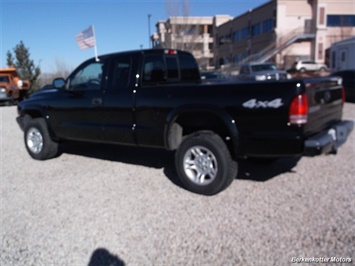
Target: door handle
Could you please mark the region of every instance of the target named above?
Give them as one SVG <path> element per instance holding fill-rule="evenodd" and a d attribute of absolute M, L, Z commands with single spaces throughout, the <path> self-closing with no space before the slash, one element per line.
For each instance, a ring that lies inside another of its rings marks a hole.
<path fill-rule="evenodd" d="M 100 98 L 93 98 L 91 102 L 93 105 L 101 105 L 102 103 L 102 99 Z"/>

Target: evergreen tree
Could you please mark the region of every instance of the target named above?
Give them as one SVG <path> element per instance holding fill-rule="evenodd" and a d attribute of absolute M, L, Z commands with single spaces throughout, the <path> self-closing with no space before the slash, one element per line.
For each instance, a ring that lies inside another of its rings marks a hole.
<path fill-rule="evenodd" d="M 13 55 L 9 50 L 7 53 L 7 64 L 9 67 L 14 66 L 17 70 L 21 79 L 24 80 L 29 80 L 30 82 L 30 90 L 33 91 L 37 90 L 39 87 L 37 80 L 41 72 L 39 67 L 35 66 L 34 62 L 30 58 L 29 48 L 26 48 L 22 40 L 20 42 L 13 50 Z"/>

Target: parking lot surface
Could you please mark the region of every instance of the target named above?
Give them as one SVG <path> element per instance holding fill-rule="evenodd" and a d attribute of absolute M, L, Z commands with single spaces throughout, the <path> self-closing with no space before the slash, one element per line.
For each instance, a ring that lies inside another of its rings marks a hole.
<path fill-rule="evenodd" d="M 341 262 L 355 260 L 355 139 L 353 131 L 345 145 L 334 155 L 298 159 L 298 158 L 283 159 L 268 165 L 241 161 L 239 167 L 239 176 L 228 189 L 217 195 L 210 197 L 194 194 L 183 189 L 177 180 L 173 164 L 173 154 L 162 150 L 86 144 L 62 145 L 60 157 L 45 161 L 35 161 L 27 154 L 23 141 L 23 134 L 16 122 L 16 107 L 0 107 L 0 184 L 1 190 L 0 215 L 0 234 L 1 238 L 0 265 L 86 265 L 90 266 L 123 265 L 287 265 L 307 259 L 332 259 Z M 355 104 L 346 103 L 343 118 L 355 120 Z"/>

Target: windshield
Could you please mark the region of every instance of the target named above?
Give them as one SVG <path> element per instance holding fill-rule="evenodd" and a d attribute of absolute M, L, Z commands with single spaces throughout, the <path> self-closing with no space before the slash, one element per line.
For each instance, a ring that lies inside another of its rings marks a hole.
<path fill-rule="evenodd" d="M 271 64 L 262 64 L 258 65 L 252 65 L 251 67 L 253 72 L 263 71 L 268 70 L 277 70 L 277 67 L 275 65 Z"/>
<path fill-rule="evenodd" d="M 0 76 L 0 83 L 9 83 L 9 79 L 8 76 Z"/>

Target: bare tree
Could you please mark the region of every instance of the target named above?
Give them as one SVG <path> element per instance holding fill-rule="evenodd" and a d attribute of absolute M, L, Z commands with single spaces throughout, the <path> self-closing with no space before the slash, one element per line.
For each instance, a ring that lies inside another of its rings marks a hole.
<path fill-rule="evenodd" d="M 58 58 L 56 58 L 54 62 L 54 69 L 49 73 L 43 73 L 41 74 L 39 79 L 41 86 L 52 84 L 53 79 L 60 77 L 67 78 L 70 73 L 71 73 L 72 69 L 72 68 L 67 65 L 62 59 Z"/>
<path fill-rule="evenodd" d="M 72 68 L 68 66 L 66 62 L 65 62 L 61 59 L 60 58 L 56 58 L 55 61 L 54 66 L 55 64 L 55 70 L 53 71 L 53 75 L 58 77 L 62 77 L 65 78 L 71 73 L 72 69 Z"/>

